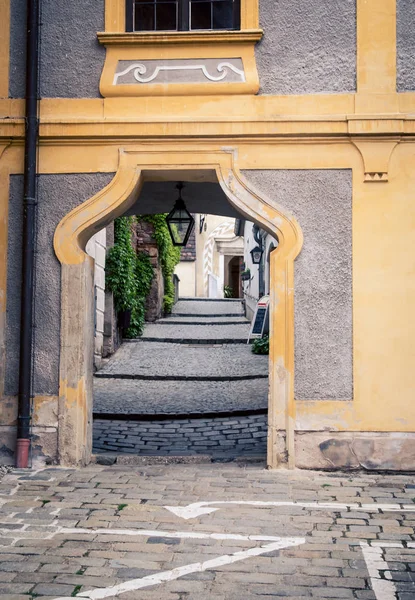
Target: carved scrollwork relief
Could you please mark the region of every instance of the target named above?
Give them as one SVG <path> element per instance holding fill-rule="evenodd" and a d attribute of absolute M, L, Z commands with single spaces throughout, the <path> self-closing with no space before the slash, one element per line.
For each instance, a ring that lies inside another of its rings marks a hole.
<path fill-rule="evenodd" d="M 241 58 L 233 58 L 229 59 L 206 59 L 200 60 L 182 59 L 158 61 L 154 60 L 130 61 L 119 61 L 113 82 L 114 86 L 126 84 L 189 83 L 214 83 L 218 82 L 241 83 L 246 81 L 243 65 Z"/>

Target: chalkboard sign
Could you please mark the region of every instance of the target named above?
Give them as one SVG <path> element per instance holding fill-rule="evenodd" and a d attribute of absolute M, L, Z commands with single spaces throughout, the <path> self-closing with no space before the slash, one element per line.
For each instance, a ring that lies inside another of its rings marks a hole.
<path fill-rule="evenodd" d="M 269 296 L 265 296 L 260 298 L 257 304 L 256 310 L 252 322 L 251 328 L 248 339 L 248 344 L 251 337 L 258 338 L 262 338 L 265 333 L 268 333 L 269 329 Z"/>
<path fill-rule="evenodd" d="M 267 307 L 259 307 L 257 310 L 255 320 L 252 329 L 252 334 L 261 334 L 262 332 L 263 327 L 267 311 Z"/>

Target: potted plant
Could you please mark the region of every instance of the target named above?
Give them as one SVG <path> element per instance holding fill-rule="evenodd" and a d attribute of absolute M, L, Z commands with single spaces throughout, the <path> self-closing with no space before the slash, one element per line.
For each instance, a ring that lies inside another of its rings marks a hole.
<path fill-rule="evenodd" d="M 241 276 L 241 280 L 244 281 L 248 281 L 252 278 L 251 277 L 250 269 L 249 268 L 242 271 Z"/>
<path fill-rule="evenodd" d="M 231 286 L 225 285 L 224 288 L 224 298 L 232 298 L 234 297 L 233 290 Z"/>
<path fill-rule="evenodd" d="M 269 353 L 269 337 L 266 333 L 262 338 L 259 338 L 255 339 L 252 345 L 251 350 L 254 354 L 268 355 Z"/>

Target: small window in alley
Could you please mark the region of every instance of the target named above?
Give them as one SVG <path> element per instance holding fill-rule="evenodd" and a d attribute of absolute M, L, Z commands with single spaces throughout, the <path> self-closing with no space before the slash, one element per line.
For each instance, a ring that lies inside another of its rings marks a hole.
<path fill-rule="evenodd" d="M 240 0 L 127 0 L 126 9 L 126 25 L 127 31 L 179 31 L 202 30 L 229 30 L 240 29 Z"/>

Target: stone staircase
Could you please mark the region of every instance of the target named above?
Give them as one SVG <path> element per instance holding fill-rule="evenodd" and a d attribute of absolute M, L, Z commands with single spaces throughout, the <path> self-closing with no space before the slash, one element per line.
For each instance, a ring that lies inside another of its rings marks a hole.
<path fill-rule="evenodd" d="M 171 316 L 160 320 L 153 324 L 148 324 L 141 339 L 145 341 L 157 341 L 169 343 L 200 344 L 238 344 L 246 342 L 249 331 L 249 322 L 245 317 L 241 300 L 225 299 L 217 300 L 196 298 L 177 301 Z"/>
<path fill-rule="evenodd" d="M 253 355 L 247 341 L 250 325 L 244 314 L 242 301 L 238 300 L 182 299 L 177 302 L 171 316 L 146 325 L 142 338 L 126 341 L 104 368 L 95 374 L 94 389 L 94 449 L 98 452 L 125 452 L 143 455 L 184 455 L 203 454 L 231 457 L 265 452 L 268 381 L 268 357 Z"/>

